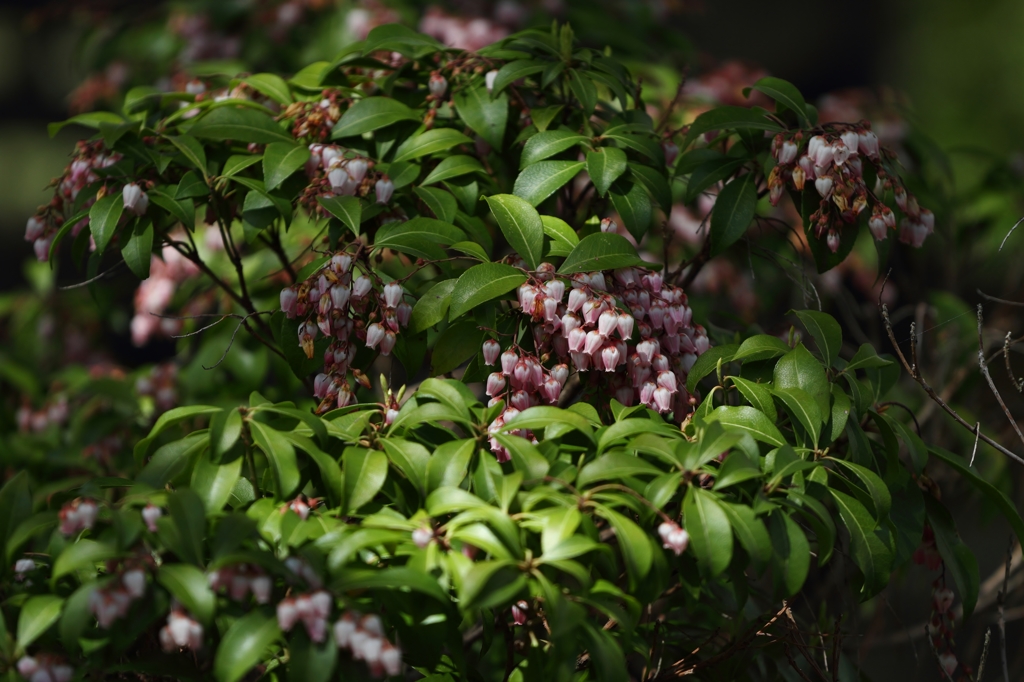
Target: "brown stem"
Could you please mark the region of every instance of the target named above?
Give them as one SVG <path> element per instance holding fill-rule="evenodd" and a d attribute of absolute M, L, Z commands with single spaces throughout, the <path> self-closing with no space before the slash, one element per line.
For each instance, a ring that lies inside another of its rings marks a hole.
<path fill-rule="evenodd" d="M 989 372 L 985 356 L 982 334 L 983 317 L 982 316 L 982 305 L 978 303 L 977 310 L 977 324 L 979 348 L 978 353 L 979 367 L 999 405 L 1019 438 L 1024 444 L 1024 435 L 1019 428 L 1015 419 L 1003 400 L 994 383 Z"/>

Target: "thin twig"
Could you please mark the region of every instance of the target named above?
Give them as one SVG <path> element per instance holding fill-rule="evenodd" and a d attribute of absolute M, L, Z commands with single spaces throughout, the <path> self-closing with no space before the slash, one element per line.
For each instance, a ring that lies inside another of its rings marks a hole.
<path fill-rule="evenodd" d="M 100 280 L 112 274 L 126 264 L 125 261 L 122 260 L 107 270 L 89 279 L 79 283 L 58 287 L 58 290 L 63 291 L 71 290 L 87 286 L 92 283 Z"/>
<path fill-rule="evenodd" d="M 1024 221 L 1024 217 L 1023 217 L 1017 221 L 1009 231 L 1002 241 L 998 251 L 1001 251 L 1006 242 L 1009 237 L 1018 226 Z"/>
<path fill-rule="evenodd" d="M 240 328 L 244 326 L 249 318 L 255 316 L 265 314 L 270 314 L 274 311 L 257 311 L 244 316 L 240 316 L 232 315 L 232 317 L 240 317 L 240 321 L 232 333 L 229 343 L 223 352 L 221 358 L 213 365 L 209 367 L 203 366 L 204 370 L 212 370 L 221 364 L 224 360 L 232 347 L 237 334 Z"/>
<path fill-rule="evenodd" d="M 989 651 L 989 647 L 991 638 L 991 628 L 987 628 L 985 634 L 983 649 L 979 663 L 977 676 L 975 682 L 981 682 L 982 680 Z"/>
<path fill-rule="evenodd" d="M 976 293 L 986 299 L 996 302 L 1014 306 L 1019 306 L 1024 307 L 1024 302 L 1013 301 L 989 295 L 983 292 L 979 289 L 976 289 Z"/>
<path fill-rule="evenodd" d="M 975 434 L 976 436 L 972 453 L 970 460 L 969 466 L 973 466 L 976 456 L 980 433 L 980 422 L 976 422 L 975 429 Z"/>
<path fill-rule="evenodd" d="M 1024 379 L 1018 380 L 1015 378 L 1010 361 L 1010 349 L 1012 341 L 1012 332 L 1007 332 L 1003 346 L 1003 352 L 1007 373 L 1012 383 L 1018 392 L 1019 393 L 1024 392 Z"/>
<path fill-rule="evenodd" d="M 979 366 L 982 374 L 986 379 L 990 388 L 998 403 L 1020 439 L 1024 444 L 1024 435 L 1019 428 L 1015 419 L 1003 400 L 994 383 L 988 370 L 984 352 L 984 347 L 982 335 L 982 327 L 983 323 L 982 310 L 982 304 L 978 304 L 977 309 L 979 352 L 978 350 Z"/>

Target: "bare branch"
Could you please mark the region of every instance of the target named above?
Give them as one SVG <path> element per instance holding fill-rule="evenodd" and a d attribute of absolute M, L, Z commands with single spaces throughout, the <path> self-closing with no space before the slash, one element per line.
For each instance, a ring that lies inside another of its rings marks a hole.
<path fill-rule="evenodd" d="M 62 291 L 71 290 L 87 286 L 90 284 L 103 279 L 121 269 L 126 263 L 122 260 L 107 270 L 91 278 L 79 283 L 58 287 L 58 290 Z"/>
<path fill-rule="evenodd" d="M 977 323 L 979 348 L 978 352 L 979 366 L 981 371 L 998 403 L 1020 439 L 1024 444 L 1024 435 L 1019 428 L 1015 419 L 1003 400 L 994 383 L 988 370 L 984 352 L 984 345 L 982 335 L 983 316 L 982 315 L 982 306 L 980 303 L 977 308 Z"/>
<path fill-rule="evenodd" d="M 1018 393 L 1024 392 L 1024 379 L 1018 380 L 1015 378 L 1010 361 L 1010 350 L 1012 333 L 1008 331 L 1004 340 L 1003 351 L 1007 373 Z"/>
<path fill-rule="evenodd" d="M 1024 221 L 1024 217 L 1020 218 L 1011 228 L 1001 243 L 999 248 L 1000 252 L 1010 236 L 1019 225 Z"/>
<path fill-rule="evenodd" d="M 983 649 L 980 660 L 977 673 L 976 682 L 981 682 L 985 668 L 989 651 L 989 647 L 991 638 L 991 628 L 987 628 L 985 634 Z"/>

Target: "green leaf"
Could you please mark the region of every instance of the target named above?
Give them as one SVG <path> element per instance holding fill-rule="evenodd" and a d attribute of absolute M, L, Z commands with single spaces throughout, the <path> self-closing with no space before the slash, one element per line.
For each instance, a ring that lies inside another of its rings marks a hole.
<path fill-rule="evenodd" d="M 271 73 L 259 73 L 242 79 L 242 81 L 278 103 L 285 106 L 292 103 L 293 99 L 289 88 L 286 82 L 278 75 Z"/>
<path fill-rule="evenodd" d="M 194 203 L 190 198 L 180 199 L 174 199 L 168 194 L 156 188 L 152 188 L 148 193 L 151 202 L 167 211 L 170 215 L 181 223 L 183 227 L 190 231 L 194 229 L 196 221 L 195 216 L 195 207 Z"/>
<path fill-rule="evenodd" d="M 262 144 L 277 142 L 295 143 L 291 135 L 267 114 L 252 108 L 244 107 L 226 106 L 214 109 L 205 114 L 188 130 L 193 137 L 220 141 L 231 140 L 238 142 Z"/>
<path fill-rule="evenodd" d="M 347 447 L 342 455 L 345 508 L 345 514 L 353 514 L 373 499 L 382 487 L 387 477 L 388 459 L 384 452 L 358 447 Z"/>
<path fill-rule="evenodd" d="M 196 618 L 204 624 L 209 624 L 214 614 L 216 598 L 209 586 L 209 582 L 205 573 L 194 565 L 183 563 L 165 563 L 160 566 L 156 577 L 158 582 L 168 590 L 175 599 L 179 602 Z"/>
<path fill-rule="evenodd" d="M 701 569 L 710 578 L 714 578 L 723 572 L 732 560 L 732 529 L 727 515 L 714 495 L 698 487 L 690 487 L 683 504 L 684 525 L 690 537 L 690 545 Z"/>
<path fill-rule="evenodd" d="M 301 628 L 294 629 L 289 648 L 288 673 L 288 680 L 301 680 L 305 682 L 327 682 L 333 678 L 339 648 L 332 637 L 328 636 L 325 641 L 318 644 L 311 641 L 305 630 Z"/>
<path fill-rule="evenodd" d="M 892 502 L 890 491 L 881 478 L 876 473 L 864 466 L 849 461 L 836 458 L 828 458 L 841 468 L 851 473 L 861 482 L 871 498 L 874 509 L 874 517 L 881 523 L 888 517 Z"/>
<path fill-rule="evenodd" d="M 693 394 L 699 381 L 716 370 L 720 361 L 724 367 L 732 359 L 738 348 L 734 343 L 725 345 L 713 347 L 701 354 L 691 368 L 687 376 L 687 391 Z"/>
<path fill-rule="evenodd" d="M 792 350 L 785 342 L 774 336 L 762 334 L 747 338 L 742 342 L 732 358 L 732 361 L 755 361 L 768 359 L 784 355 Z"/>
<path fill-rule="evenodd" d="M 603 197 L 614 182 L 625 173 L 627 166 L 627 160 L 625 152 L 615 147 L 602 147 L 586 153 L 586 168 L 599 196 Z"/>
<path fill-rule="evenodd" d="M 424 294 L 419 298 L 414 306 L 410 322 L 410 329 L 417 334 L 439 323 L 444 320 L 449 308 L 451 298 L 451 294 L 457 283 L 457 279 L 448 279 L 437 282 Z"/>
<path fill-rule="evenodd" d="M 437 447 L 431 455 L 427 467 L 427 487 L 429 491 L 448 486 L 455 487 L 459 486 L 466 477 L 470 460 L 476 448 L 475 442 L 472 438 L 447 442 Z"/>
<path fill-rule="evenodd" d="M 397 100 L 389 97 L 371 97 L 357 100 L 342 116 L 332 130 L 331 139 L 337 139 L 360 135 L 380 129 L 400 121 L 408 120 L 419 121 L 421 117 L 419 113 Z"/>
<path fill-rule="evenodd" d="M 710 131 L 759 130 L 767 130 L 775 133 L 784 130 L 781 126 L 769 118 L 767 112 L 759 107 L 721 106 L 699 115 L 691 125 L 682 148 L 688 147 L 698 136 Z"/>
<path fill-rule="evenodd" d="M 332 215 L 339 220 L 352 231 L 355 236 L 359 236 L 361 220 L 362 209 L 360 201 L 358 197 L 350 196 L 344 197 L 329 197 L 331 198 L 318 197 L 318 203 Z"/>
<path fill-rule="evenodd" d="M 396 151 L 392 162 L 400 162 L 415 159 L 427 155 L 447 150 L 459 144 L 471 144 L 472 140 L 461 132 L 451 128 L 434 128 L 407 139 Z"/>
<path fill-rule="evenodd" d="M 199 431 L 179 440 L 170 442 L 158 448 L 150 460 L 136 477 L 137 482 L 157 488 L 161 488 L 181 475 L 187 468 L 189 463 L 194 461 L 196 455 L 206 447 L 208 438 L 206 431 Z"/>
<path fill-rule="evenodd" d="M 418 443 L 398 438 L 391 437 L 381 441 L 388 459 L 398 468 L 421 494 L 426 496 L 426 473 L 430 456 L 426 448 Z"/>
<path fill-rule="evenodd" d="M 116 556 L 116 551 L 111 546 L 87 539 L 82 539 L 77 542 L 66 546 L 54 562 L 51 575 L 51 583 L 55 583 L 62 577 L 87 566 L 92 567 L 96 564 Z"/>
<path fill-rule="evenodd" d="M 397 52 L 411 58 L 419 58 L 440 50 L 444 49 L 443 45 L 433 38 L 418 32 L 402 24 L 396 23 L 389 23 L 374 27 L 368 34 L 362 47 L 362 53 L 366 55 L 378 51 Z"/>
<path fill-rule="evenodd" d="M 481 304 L 494 299 L 520 286 L 528 278 L 522 271 L 511 266 L 498 263 L 482 263 L 472 267 L 460 276 L 452 289 L 450 301 L 449 319 L 454 320 Z"/>
<path fill-rule="evenodd" d="M 734 179 L 725 186 L 719 194 L 711 214 L 710 238 L 712 256 L 718 255 L 744 235 L 754 217 L 757 203 L 757 192 L 755 176 L 752 172 Z"/>
<path fill-rule="evenodd" d="M 476 87 L 466 88 L 454 94 L 453 98 L 458 116 L 496 151 L 502 151 L 508 116 L 508 99 L 506 93 L 500 93 L 492 99 L 482 82 Z"/>
<path fill-rule="evenodd" d="M 591 272 L 629 267 L 643 264 L 634 247 L 625 237 L 612 233 L 597 232 L 583 238 L 569 254 L 558 272 L 566 275 L 580 272 Z"/>
<path fill-rule="evenodd" d="M 852 372 L 857 369 L 863 369 L 883 367 L 893 364 L 891 360 L 887 360 L 878 356 L 873 347 L 866 343 L 861 345 L 853 357 L 847 364 L 843 371 L 846 372 Z"/>
<path fill-rule="evenodd" d="M 977 602 L 980 585 L 980 580 L 978 564 L 973 552 L 961 539 L 949 511 L 937 500 L 928 494 L 924 498 L 929 523 L 934 533 L 936 547 L 943 560 L 945 569 L 951 573 L 963 602 L 963 618 L 967 619 L 972 614 Z"/>
<path fill-rule="evenodd" d="M 239 174 L 242 171 L 262 161 L 263 155 L 257 154 L 232 154 L 225 162 L 219 177 L 232 177 Z M 273 143 L 276 144 L 286 144 L 284 143 Z"/>
<path fill-rule="evenodd" d="M 763 384 L 757 383 L 735 376 L 730 376 L 729 379 L 750 404 L 765 414 L 769 419 L 773 423 L 777 421 L 777 412 L 772 397 L 772 393 L 769 387 Z"/>
<path fill-rule="evenodd" d="M 170 518 L 177 532 L 178 544 L 171 549 L 183 560 L 196 564 L 201 564 L 203 557 L 203 545 L 206 534 L 206 511 L 201 500 L 196 492 L 189 488 L 183 487 L 167 497 L 167 502 Z"/>
<path fill-rule="evenodd" d="M 996 505 L 1013 530 L 1020 543 L 1024 545 L 1024 521 L 1013 502 L 1001 491 L 984 478 L 971 466 L 964 462 L 963 458 L 943 448 L 936 446 L 929 446 L 928 451 L 955 469 L 992 502 Z"/>
<path fill-rule="evenodd" d="M 670 214 L 673 203 L 672 198 L 672 192 L 668 180 L 662 172 L 650 167 L 634 163 L 630 165 L 630 170 L 633 176 L 644 186 L 660 207 L 666 214 Z"/>
<path fill-rule="evenodd" d="M 723 406 L 718 407 L 709 415 L 708 420 L 716 420 L 725 425 L 746 431 L 757 440 L 779 447 L 783 446 L 785 442 L 780 432 L 764 413 L 754 407 L 746 406 Z"/>
<path fill-rule="evenodd" d="M 276 619 L 269 617 L 259 610 L 253 610 L 235 621 L 226 632 L 217 649 L 214 661 L 214 674 L 219 682 L 238 682 L 255 666 L 264 660 L 269 648 L 281 635 Z"/>
<path fill-rule="evenodd" d="M 530 116 L 533 123 L 540 132 L 545 132 L 564 107 L 563 105 L 552 105 L 554 106 L 530 108 Z"/>
<path fill-rule="evenodd" d="M 856 499 L 829 487 L 829 492 L 836 503 L 842 522 L 850 534 L 853 560 L 863 574 L 864 582 L 861 591 L 862 599 L 869 598 L 885 587 L 889 580 L 892 561 L 891 549 L 875 534 L 876 522 L 865 508 Z"/>
<path fill-rule="evenodd" d="M 82 113 L 72 117 L 62 122 L 50 123 L 47 129 L 50 138 L 53 138 L 60 130 L 69 125 L 79 125 L 98 130 L 103 123 L 116 124 L 121 124 L 125 122 L 124 118 L 111 112 L 101 111 Z"/>
<path fill-rule="evenodd" d="M 325 74 L 332 69 L 331 63 L 324 61 L 319 61 L 308 65 L 296 73 L 288 82 L 297 87 L 304 90 L 322 91 L 322 83 Z"/>
<path fill-rule="evenodd" d="M 526 141 L 520 160 L 520 170 L 584 142 L 589 141 L 587 137 L 568 130 L 552 130 L 535 134 Z"/>
<path fill-rule="evenodd" d="M 732 530 L 740 544 L 754 561 L 756 565 L 763 566 L 770 560 L 773 554 L 773 547 L 771 539 L 764 523 L 758 518 L 750 507 L 744 504 L 723 502 L 718 505 L 728 518 Z"/>
<path fill-rule="evenodd" d="M 801 343 L 780 359 L 774 368 L 773 381 L 776 388 L 798 388 L 808 393 L 813 400 L 818 404 L 820 414 L 825 415 L 829 414 L 831 392 L 825 371 L 820 362 L 814 358 Z"/>
<path fill-rule="evenodd" d="M 238 457 L 232 461 L 220 466 L 210 458 L 205 456 L 198 456 L 192 472 L 191 488 L 201 499 L 205 508 L 213 512 L 221 510 L 228 501 L 240 476 L 242 464 L 242 458 Z"/>
<path fill-rule="evenodd" d="M 534 445 L 524 438 L 503 433 L 497 433 L 493 435 L 509 452 L 513 466 L 517 471 L 521 472 L 526 480 L 536 481 L 546 476 L 550 468 L 551 464 Z"/>
<path fill-rule="evenodd" d="M 590 441 L 594 441 L 593 429 L 587 418 L 573 411 L 550 406 L 535 406 L 523 411 L 506 424 L 504 431 L 516 429 L 535 429 L 546 428 L 555 423 L 563 424 L 580 432 Z"/>
<path fill-rule="evenodd" d="M 466 241 L 454 243 L 450 248 L 463 254 L 471 257 L 482 262 L 490 262 L 489 256 L 480 245 L 474 242 Z"/>
<path fill-rule="evenodd" d="M 515 182 L 513 191 L 516 196 L 521 197 L 535 207 L 575 177 L 584 166 L 584 162 L 570 161 L 540 161 L 529 166 L 520 173 Z"/>
<path fill-rule="evenodd" d="M 653 559 L 653 552 L 650 541 L 646 533 L 631 520 L 624 515 L 602 506 L 595 508 L 595 512 L 609 521 L 617 536 L 619 550 L 622 554 L 631 583 L 635 586 L 641 584 L 650 571 Z"/>
<path fill-rule="evenodd" d="M 443 159 L 427 176 L 420 186 L 425 186 L 471 173 L 479 173 L 486 174 L 485 169 L 478 160 L 471 156 L 465 155 L 454 155 Z"/>
<path fill-rule="evenodd" d="M 18 621 L 17 632 L 17 645 L 19 650 L 23 651 L 50 628 L 60 617 L 64 599 L 51 594 L 31 596 L 22 606 Z"/>
<path fill-rule="evenodd" d="M 263 167 L 265 188 L 268 192 L 277 188 L 294 173 L 303 167 L 310 157 L 310 153 L 307 147 L 299 145 L 276 142 L 266 146 L 263 156 Z"/>
<path fill-rule="evenodd" d="M 277 487 L 277 493 L 280 498 L 289 498 L 300 482 L 300 476 L 294 447 L 280 432 L 256 420 L 250 420 L 249 423 L 254 442 L 266 455 L 271 465 Z"/>
<path fill-rule="evenodd" d="M 173 193 L 173 199 L 179 200 L 197 197 L 206 197 L 209 193 L 209 188 L 205 182 L 197 176 L 192 171 L 188 171 L 179 182 Z M 153 197 L 154 192 L 150 191 L 150 196 Z"/>
<path fill-rule="evenodd" d="M 174 408 L 163 413 L 157 420 L 147 437 L 137 443 L 134 450 L 134 457 L 137 463 L 141 464 L 158 435 L 168 428 L 187 419 L 204 417 L 223 411 L 218 407 L 203 405 L 191 405 Z"/>
<path fill-rule="evenodd" d="M 125 262 L 134 274 L 141 279 L 149 278 L 153 244 L 153 223 L 149 220 L 140 222 L 132 232 L 121 252 Z"/>
<path fill-rule="evenodd" d="M 787 597 L 796 594 L 804 584 L 810 568 L 810 547 L 805 534 L 797 523 L 788 514 L 776 512 L 771 515 L 769 523 L 773 552 L 772 557 L 774 567 L 773 571 L 776 585 Z"/>
<path fill-rule="evenodd" d="M 204 148 L 192 135 L 183 135 L 177 136 L 166 136 L 166 138 L 177 148 L 193 167 L 195 167 L 206 179 L 207 175 L 207 161 Z"/>
<path fill-rule="evenodd" d="M 611 203 L 623 221 L 626 228 L 638 243 L 642 240 L 651 223 L 652 209 L 650 198 L 642 184 L 631 182 L 617 183 L 610 193 Z"/>
<path fill-rule="evenodd" d="M 484 338 L 484 332 L 479 329 L 476 321 L 469 319 L 463 319 L 455 322 L 447 327 L 438 338 L 432 352 L 431 361 L 431 376 L 436 376 L 450 372 L 480 352 L 480 348 Z"/>
<path fill-rule="evenodd" d="M 625 477 L 642 476 L 657 476 L 663 471 L 636 455 L 619 452 L 612 452 L 601 456 L 591 461 L 582 468 L 577 476 L 576 485 L 579 489 L 583 489 L 595 481 L 606 480 L 620 480 Z M 637 422 L 641 423 L 646 420 L 633 419 L 620 422 L 614 426 Z"/>
<path fill-rule="evenodd" d="M 517 80 L 542 72 L 547 67 L 547 62 L 536 60 L 529 60 L 523 59 L 508 62 L 499 69 L 492 86 L 492 95 L 499 95 L 503 89 Z"/>
<path fill-rule="evenodd" d="M 544 226 L 540 216 L 532 205 L 518 196 L 500 194 L 485 198 L 489 207 L 507 241 L 524 260 L 532 271 L 542 262 L 543 250 Z"/>
<path fill-rule="evenodd" d="M 595 86 L 591 78 L 576 69 L 568 69 L 567 75 L 570 88 L 573 94 L 580 103 L 583 109 L 585 114 L 589 115 L 593 112 L 597 104 L 598 94 Z"/>
<path fill-rule="evenodd" d="M 804 391 L 795 387 L 789 388 L 775 388 L 772 392 L 786 407 L 804 429 L 812 440 L 808 445 L 812 449 L 816 448 L 819 441 L 823 420 L 820 410 L 816 401 Z"/>
<path fill-rule="evenodd" d="M 834 365 L 839 353 L 842 343 L 842 330 L 834 318 L 827 314 L 811 310 L 794 311 L 803 325 L 813 337 L 822 356 L 826 366 Z"/>
<path fill-rule="evenodd" d="M 541 216 L 544 233 L 550 238 L 548 256 L 568 256 L 579 243 L 579 238 L 575 232 L 565 221 L 553 216 Z"/>
<path fill-rule="evenodd" d="M 456 201 L 452 194 L 442 189 L 429 187 L 418 187 L 413 190 L 419 198 L 424 201 L 437 218 L 446 223 L 453 223 L 458 209 Z"/>
<path fill-rule="evenodd" d="M 684 203 L 690 203 L 697 199 L 705 190 L 723 180 L 730 177 L 742 167 L 745 161 L 744 159 L 737 159 L 730 157 L 717 156 L 706 160 L 693 170 L 687 183 L 684 199 Z"/>
<path fill-rule="evenodd" d="M 240 437 L 242 426 L 242 416 L 238 409 L 230 409 L 217 413 L 211 418 L 209 435 L 210 447 L 210 453 L 213 461 L 220 461 L 221 456 L 233 447 Z"/>
<path fill-rule="evenodd" d="M 807 127 L 809 123 L 806 115 L 807 105 L 801 93 L 791 82 L 775 77 L 763 77 L 750 88 L 765 94 L 795 113 L 800 127 Z"/>
<path fill-rule="evenodd" d="M 96 201 L 91 208 L 89 214 L 90 221 L 89 225 L 98 253 L 102 254 L 113 237 L 124 208 L 124 202 L 120 192 L 106 196 Z"/>

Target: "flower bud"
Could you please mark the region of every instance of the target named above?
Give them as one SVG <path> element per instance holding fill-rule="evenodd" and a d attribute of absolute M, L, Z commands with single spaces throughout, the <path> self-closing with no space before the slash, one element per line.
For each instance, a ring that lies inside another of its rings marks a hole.
<path fill-rule="evenodd" d="M 397 342 L 396 334 L 393 331 L 387 330 L 380 342 L 380 351 L 383 356 L 388 356 L 394 348 Z"/>
<path fill-rule="evenodd" d="M 679 154 L 679 146 L 669 140 L 667 140 L 662 143 L 663 152 L 664 151 L 666 166 L 672 166 Z"/>
<path fill-rule="evenodd" d="M 134 598 L 139 598 L 143 596 L 145 592 L 146 582 L 145 573 L 140 569 L 133 569 L 125 572 L 122 576 L 122 582 L 129 595 Z"/>
<path fill-rule="evenodd" d="M 504 375 L 499 372 L 490 373 L 486 383 L 486 394 L 490 397 L 495 397 L 502 393 L 506 386 L 506 381 Z"/>
<path fill-rule="evenodd" d="M 540 390 L 544 398 L 551 404 L 557 403 L 561 393 L 562 388 L 562 384 L 553 377 L 550 377 L 544 381 L 540 388 Z"/>
<path fill-rule="evenodd" d="M 124 209 L 135 215 L 140 216 L 144 214 L 148 207 L 149 199 L 147 194 L 143 192 L 140 186 L 135 183 L 131 183 L 124 186 L 122 193 L 123 197 Z"/>
<path fill-rule="evenodd" d="M 529 607 L 528 603 L 522 600 L 521 600 L 511 607 L 512 616 L 514 624 L 518 626 L 526 624 Z"/>
<path fill-rule="evenodd" d="M 403 301 L 396 307 L 396 314 L 399 325 L 403 328 L 408 327 L 409 322 L 410 322 L 413 309 L 410 303 Z"/>
<path fill-rule="evenodd" d="M 653 394 L 653 401 L 658 412 L 665 413 L 671 411 L 672 393 L 667 389 L 663 387 L 658 387 Z"/>
<path fill-rule="evenodd" d="M 607 310 L 602 312 L 598 319 L 598 332 L 601 337 L 608 338 L 617 327 L 618 323 L 618 317 L 612 310 Z"/>
<path fill-rule="evenodd" d="M 488 93 L 492 93 L 496 78 L 497 78 L 498 72 L 497 70 L 491 70 L 485 74 L 485 83 Z"/>
<path fill-rule="evenodd" d="M 298 298 L 298 293 L 294 287 L 287 287 L 280 292 L 280 303 L 281 309 L 285 314 L 287 318 L 295 318 L 295 309 Z"/>
<path fill-rule="evenodd" d="M 158 507 L 150 503 L 141 512 L 142 517 L 149 531 L 154 533 L 157 532 L 157 527 L 156 522 L 163 514 L 162 510 Z"/>
<path fill-rule="evenodd" d="M 666 521 L 659 525 L 658 532 L 663 542 L 663 548 L 672 550 L 677 556 L 682 554 L 688 546 L 689 538 L 687 531 L 683 529 L 673 522 Z"/>
<path fill-rule="evenodd" d="M 872 159 L 879 157 L 879 143 L 877 135 L 871 131 L 867 131 L 858 135 L 858 147 L 860 152 Z"/>
<path fill-rule="evenodd" d="M 376 202 L 380 204 L 388 204 L 390 201 L 395 189 L 394 184 L 387 175 L 385 175 L 375 183 Z"/>
<path fill-rule="evenodd" d="M 568 310 L 572 312 L 578 312 L 582 307 L 590 298 L 588 294 L 581 289 L 574 288 L 570 291 L 567 306 Z"/>
<path fill-rule="evenodd" d="M 604 233 L 613 233 L 617 232 L 618 228 L 617 223 L 613 220 L 607 217 L 600 220 L 600 231 Z"/>
<path fill-rule="evenodd" d="M 614 371 L 619 362 L 621 356 L 618 348 L 612 344 L 603 348 L 601 352 L 601 358 L 606 372 Z"/>
<path fill-rule="evenodd" d="M 549 371 L 550 377 L 556 380 L 560 386 L 564 386 L 568 378 L 569 370 L 568 366 L 565 364 L 558 364 Z"/>
<path fill-rule="evenodd" d="M 876 240 L 880 241 L 886 238 L 888 229 L 884 220 L 880 213 L 874 213 L 869 221 L 869 229 Z"/>
<path fill-rule="evenodd" d="M 368 163 L 366 159 L 360 158 L 355 158 L 350 160 L 346 166 L 347 173 L 353 182 L 357 185 L 364 179 L 368 169 Z"/>
<path fill-rule="evenodd" d="M 517 354 L 512 350 L 510 349 L 501 354 L 500 358 L 502 370 L 502 373 L 506 376 L 510 376 L 513 372 L 518 362 L 519 358 Z"/>
<path fill-rule="evenodd" d="M 827 245 L 832 253 L 836 253 L 840 245 L 840 237 L 838 233 L 834 230 L 830 229 L 827 235 Z"/>
<path fill-rule="evenodd" d="M 786 141 L 781 146 L 779 151 L 778 160 L 779 164 L 786 165 L 791 163 L 796 159 L 798 151 L 797 145 L 791 141 Z"/>
<path fill-rule="evenodd" d="M 259 575 L 252 578 L 250 582 L 250 587 L 257 604 L 267 604 L 270 600 L 272 589 L 272 581 L 270 577 L 265 575 Z"/>
<path fill-rule="evenodd" d="M 394 281 L 384 286 L 383 293 L 386 305 L 393 308 L 397 306 L 402 300 L 404 292 L 402 286 Z"/>
<path fill-rule="evenodd" d="M 372 287 L 372 281 L 368 276 L 362 275 L 353 282 L 352 289 L 352 297 L 356 299 L 364 298 Z"/>
<path fill-rule="evenodd" d="M 28 219 L 26 226 L 25 237 L 25 241 L 34 241 L 42 237 L 46 229 L 46 223 L 36 217 L 32 217 Z"/>
<path fill-rule="evenodd" d="M 447 81 L 439 72 L 433 72 L 430 76 L 428 83 L 428 89 L 430 94 L 436 99 L 441 99 L 444 95 L 447 89 Z"/>
<path fill-rule="evenodd" d="M 373 323 L 367 328 L 366 337 L 366 346 L 369 348 L 373 348 L 379 344 L 383 339 L 385 335 L 385 330 L 383 326 L 378 323 Z"/>
<path fill-rule="evenodd" d="M 815 187 L 821 197 L 826 198 L 830 196 L 833 190 L 833 181 L 831 177 L 827 176 L 817 177 L 815 181 Z"/>
<path fill-rule="evenodd" d="M 496 340 L 488 339 L 483 344 L 482 351 L 485 365 L 490 366 L 494 365 L 497 360 L 500 353 L 500 345 Z"/>

